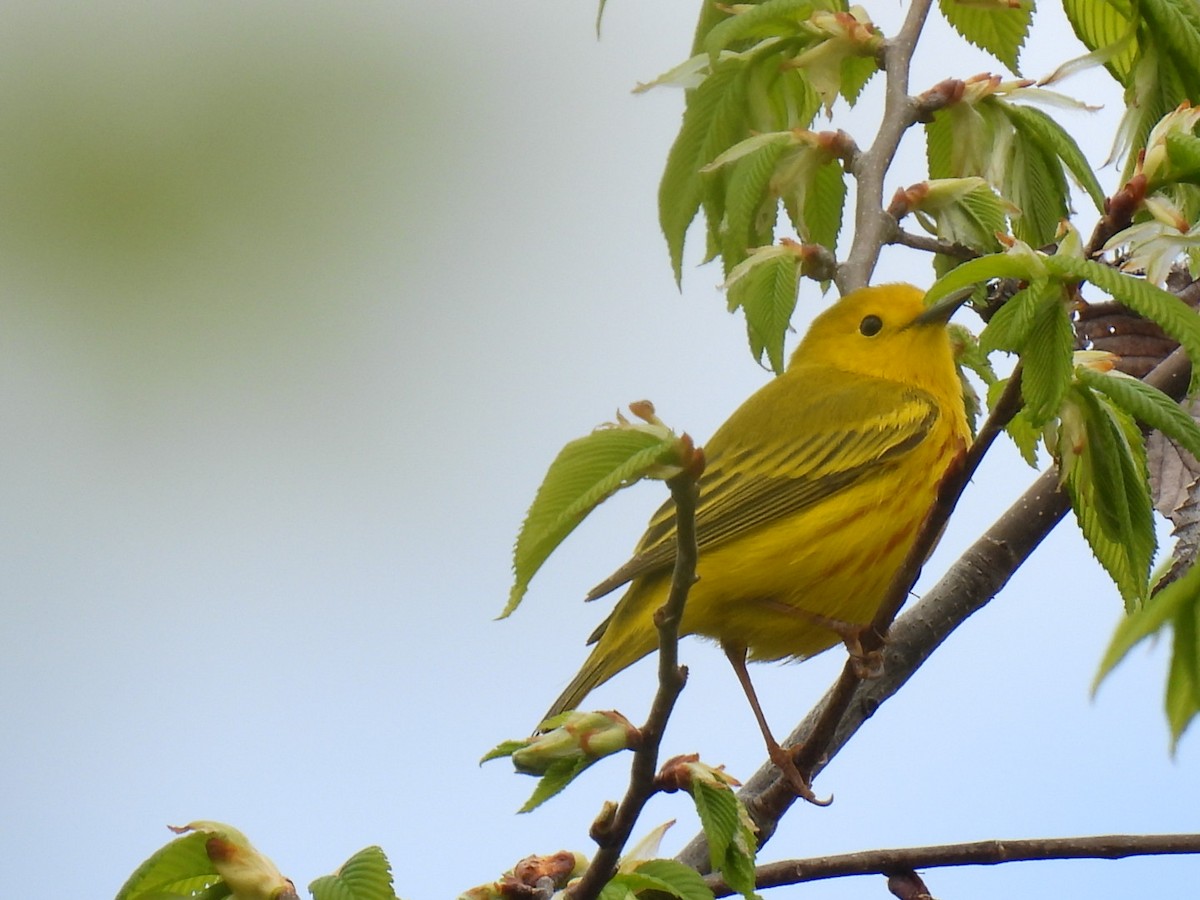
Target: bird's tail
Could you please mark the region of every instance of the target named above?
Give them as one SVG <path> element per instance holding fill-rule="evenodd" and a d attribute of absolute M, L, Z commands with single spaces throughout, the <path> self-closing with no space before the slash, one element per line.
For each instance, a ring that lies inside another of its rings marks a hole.
<path fill-rule="evenodd" d="M 598 645 L 593 650 L 584 665 L 543 716 L 543 721 L 568 710 L 577 708 L 591 691 L 613 675 L 618 669 L 610 670 L 604 666 L 604 660 L 601 654 L 602 646 Z"/>
<path fill-rule="evenodd" d="M 592 690 L 655 649 L 657 642 L 643 642 L 635 640 L 620 640 L 610 627 L 597 643 L 580 670 L 545 714 L 542 721 L 568 710 L 577 709 Z"/>

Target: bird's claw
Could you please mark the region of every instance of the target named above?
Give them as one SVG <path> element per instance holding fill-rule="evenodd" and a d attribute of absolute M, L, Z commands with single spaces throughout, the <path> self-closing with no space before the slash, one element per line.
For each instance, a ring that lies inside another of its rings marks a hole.
<path fill-rule="evenodd" d="M 832 795 L 824 799 L 818 798 L 813 791 L 811 785 L 800 772 L 791 753 L 786 749 L 777 746 L 770 753 L 773 762 L 781 771 L 785 779 L 796 795 L 814 805 L 821 807 L 828 807 L 833 801 Z"/>

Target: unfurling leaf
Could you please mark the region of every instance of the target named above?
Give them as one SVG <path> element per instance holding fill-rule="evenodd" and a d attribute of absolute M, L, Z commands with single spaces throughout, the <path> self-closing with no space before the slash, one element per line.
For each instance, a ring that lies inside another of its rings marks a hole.
<path fill-rule="evenodd" d="M 1200 710 L 1200 643 L 1197 632 L 1197 614 L 1200 609 L 1200 567 L 1193 565 L 1178 579 L 1159 591 L 1142 606 L 1130 612 L 1117 626 L 1093 684 L 1093 692 L 1131 650 L 1145 639 L 1170 627 L 1174 631 L 1165 700 L 1173 750 L 1184 731 Z"/>
<path fill-rule="evenodd" d="M 396 900 L 390 864 L 383 850 L 379 846 L 366 847 L 354 855 L 341 866 L 335 874 L 319 877 L 308 886 L 315 900 Z"/>
<path fill-rule="evenodd" d="M 697 755 L 678 756 L 664 763 L 657 780 L 664 791 L 685 790 L 693 797 L 709 849 L 710 863 L 714 870 L 719 871 L 729 886 L 749 900 L 757 896 L 754 892 L 754 864 L 757 845 L 756 828 L 746 809 L 732 789 L 740 784 L 723 770 L 701 763 Z"/>
<path fill-rule="evenodd" d="M 514 584 L 501 618 L 510 614 L 524 596 L 530 581 L 548 557 L 593 509 L 614 492 L 646 477 L 669 478 L 695 458 L 688 436 L 678 437 L 653 416 L 653 408 L 646 403 L 645 424 L 632 423 L 620 416 L 618 423 L 599 428 L 587 436 L 568 443 L 560 452 L 549 468 L 521 527 L 514 550 Z"/>
<path fill-rule="evenodd" d="M 640 739 L 639 731 L 617 711 L 578 712 L 568 711 L 541 723 L 542 732 L 527 738 L 502 742 L 482 758 L 481 763 L 509 756 L 518 772 L 539 777 L 539 783 L 533 794 L 519 811 L 527 813 L 558 793 L 597 760 L 635 746 Z"/>
<path fill-rule="evenodd" d="M 782 373 L 784 365 L 783 350 L 784 340 L 797 299 L 800 275 L 804 261 L 803 246 L 785 241 L 782 245 L 758 248 L 731 272 L 725 284 L 730 312 L 742 307 L 746 317 L 747 330 L 752 352 L 760 362 L 765 352 L 773 371 Z"/>
<path fill-rule="evenodd" d="M 1077 384 L 1070 389 L 1060 414 L 1054 450 L 1079 526 L 1098 561 L 1104 566 L 1119 589 L 1128 611 L 1138 608 L 1147 596 L 1150 565 L 1156 545 L 1142 434 L 1132 418 L 1101 395 Z"/>
<path fill-rule="evenodd" d="M 170 843 L 151 856 L 128 880 L 118 894 L 116 900 L 161 900 L 178 897 L 229 897 L 233 900 L 298 900 L 293 883 L 281 874 L 272 861 L 255 849 L 241 832 L 231 826 L 219 822 L 199 820 L 184 826 L 169 826 L 171 831 L 183 836 Z"/>
<path fill-rule="evenodd" d="M 457 900 L 511 900 L 515 898 L 543 896 L 547 881 L 556 890 L 566 886 L 586 869 L 588 861 L 583 855 L 564 850 L 548 855 L 532 855 L 523 859 L 497 881 L 472 888 L 460 894 Z"/>
<path fill-rule="evenodd" d="M 189 897 L 220 883 L 221 878 L 206 851 L 207 834 L 191 833 L 173 840 L 150 856 L 129 878 L 117 894 L 116 900 L 139 900 L 143 898 L 180 896 Z"/>
<path fill-rule="evenodd" d="M 1019 55 L 1028 34 L 1033 8 L 1033 0 L 975 0 L 969 4 L 957 0 L 939 0 L 939 9 L 954 29 L 968 41 L 993 55 L 1013 72 L 1018 73 Z"/>

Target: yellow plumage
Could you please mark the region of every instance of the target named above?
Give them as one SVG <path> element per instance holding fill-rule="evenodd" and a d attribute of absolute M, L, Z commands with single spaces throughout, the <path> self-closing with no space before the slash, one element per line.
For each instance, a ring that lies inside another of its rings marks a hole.
<path fill-rule="evenodd" d="M 731 656 L 762 660 L 806 658 L 837 644 L 849 629 L 870 623 L 934 501 L 939 482 L 970 441 L 961 387 L 945 325 L 950 310 L 927 312 L 919 288 L 891 283 L 853 292 L 816 318 L 782 374 L 747 399 L 704 445 L 706 460 L 696 518 L 699 578 L 686 601 L 680 632 L 716 639 Z M 613 612 L 592 637 L 595 647 L 581 670 L 546 716 L 577 707 L 589 691 L 658 647 L 652 614 L 665 601 L 675 554 L 674 511 L 668 503 L 654 515 L 631 560 L 589 594 L 589 600 L 631 582 Z"/>

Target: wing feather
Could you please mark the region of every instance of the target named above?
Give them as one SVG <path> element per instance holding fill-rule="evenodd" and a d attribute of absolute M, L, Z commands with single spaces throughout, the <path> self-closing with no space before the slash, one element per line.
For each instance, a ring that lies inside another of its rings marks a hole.
<path fill-rule="evenodd" d="M 878 475 L 881 465 L 901 458 L 920 444 L 934 427 L 939 415 L 937 403 L 926 392 L 866 376 L 848 379 L 840 374 L 838 390 L 798 390 L 796 384 L 782 384 L 791 371 L 750 398 L 713 437 L 705 449 L 708 465 L 700 481 L 700 499 L 696 518 L 697 542 L 701 551 L 739 537 L 763 525 L 796 514 L 855 483 Z M 588 600 L 600 597 L 634 578 L 671 569 L 675 556 L 674 506 L 668 501 L 653 515 L 632 559 L 588 593 Z M 763 426 L 748 434 L 741 424 L 747 417 Z M 822 381 L 817 372 L 811 380 Z M 770 407 L 765 419 L 763 405 Z"/>

